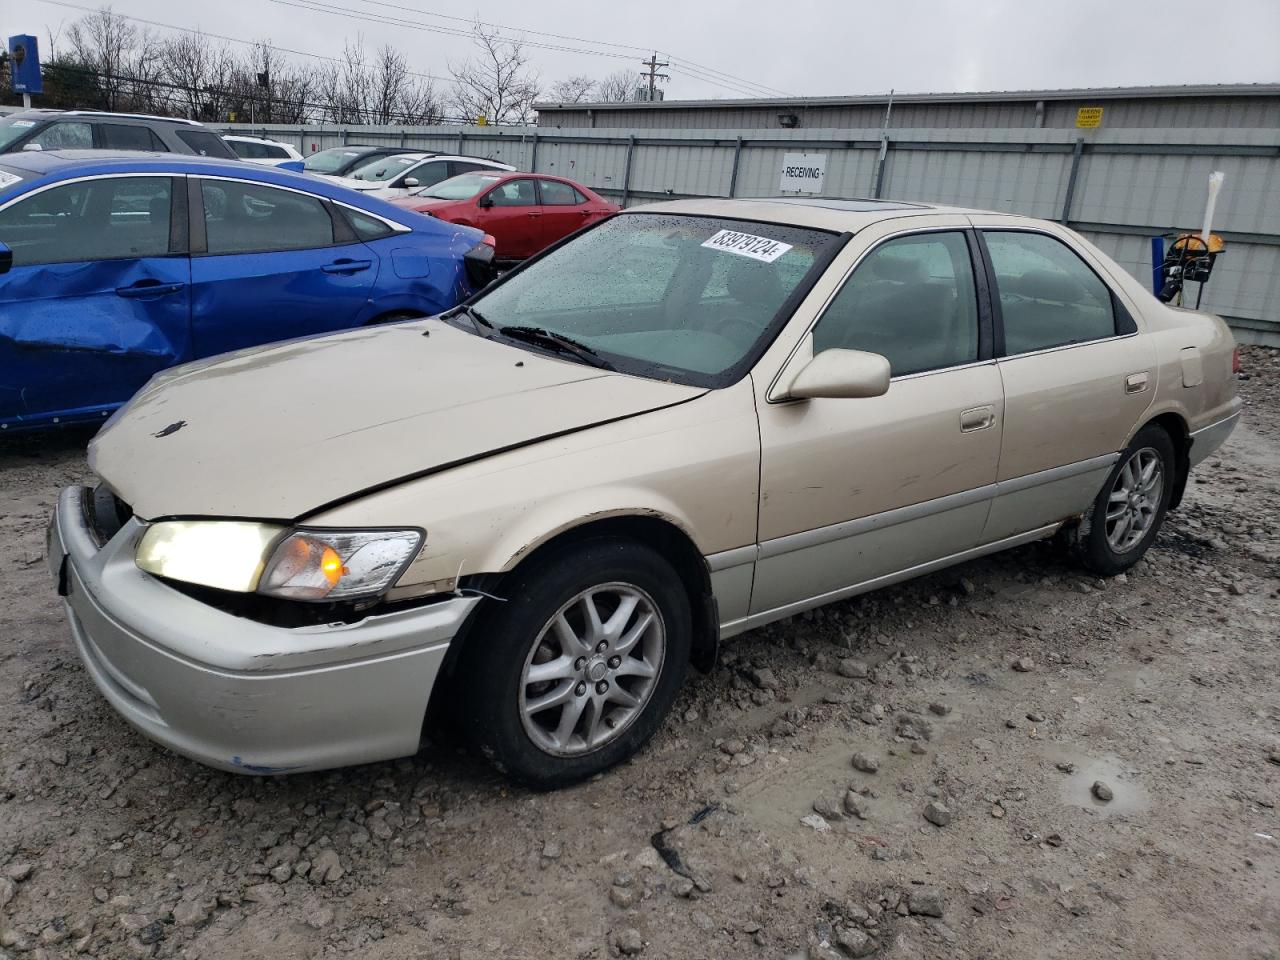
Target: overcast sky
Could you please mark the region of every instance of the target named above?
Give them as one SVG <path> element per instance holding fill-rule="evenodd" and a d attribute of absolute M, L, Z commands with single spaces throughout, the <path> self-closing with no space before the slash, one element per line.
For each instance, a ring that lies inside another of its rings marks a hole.
<path fill-rule="evenodd" d="M 345 40 L 361 35 L 368 48 L 390 43 L 404 51 L 414 71 L 448 77 L 448 64 L 468 57 L 469 39 L 435 31 L 466 30 L 466 19 L 478 16 L 526 39 L 532 64 L 545 84 L 573 75 L 603 76 L 621 69 L 640 69 L 639 60 L 654 49 L 670 61 L 667 98 L 766 96 L 771 89 L 795 96 L 904 92 L 996 90 L 1125 85 L 1280 81 L 1280 0 L 846 0 L 786 0 L 782 2 L 711 0 L 488 0 L 473 6 L 429 0 L 117 0 L 111 5 L 118 13 L 250 40 L 269 38 L 277 45 L 328 56 L 340 53 Z M 5 35 L 32 31 L 42 39 L 83 14 L 73 6 L 95 7 L 93 0 L 56 5 L 48 0 L 5 0 L 0 25 Z"/>

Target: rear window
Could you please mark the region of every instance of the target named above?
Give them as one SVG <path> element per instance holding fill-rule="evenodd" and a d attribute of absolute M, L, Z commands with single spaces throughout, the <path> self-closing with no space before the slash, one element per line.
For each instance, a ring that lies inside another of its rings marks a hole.
<path fill-rule="evenodd" d="M 200 129 L 178 129 L 176 133 L 179 139 L 196 154 L 201 156 L 236 159 L 236 155 L 219 136 L 209 131 Z"/>

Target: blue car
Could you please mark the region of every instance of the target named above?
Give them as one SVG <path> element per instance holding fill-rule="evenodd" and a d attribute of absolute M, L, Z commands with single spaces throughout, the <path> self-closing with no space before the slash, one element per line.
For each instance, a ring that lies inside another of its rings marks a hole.
<path fill-rule="evenodd" d="M 45 151 L 0 156 L 0 433 L 71 423 L 101 421 L 157 372 L 172 365 L 264 343 L 446 310 L 472 294 L 491 277 L 493 248 L 481 231 L 431 219 L 312 177 L 236 161 L 137 153 Z"/>

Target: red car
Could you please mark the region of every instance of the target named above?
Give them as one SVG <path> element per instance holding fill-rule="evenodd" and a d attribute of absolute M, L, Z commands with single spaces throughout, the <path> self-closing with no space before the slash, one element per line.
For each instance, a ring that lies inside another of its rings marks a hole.
<path fill-rule="evenodd" d="M 565 236 L 620 209 L 581 184 L 559 177 L 538 174 L 474 172 L 453 177 L 423 189 L 417 194 L 391 200 L 393 204 L 450 222 L 480 228 L 496 240 L 496 258 L 503 260 L 518 260 L 531 256 Z"/>

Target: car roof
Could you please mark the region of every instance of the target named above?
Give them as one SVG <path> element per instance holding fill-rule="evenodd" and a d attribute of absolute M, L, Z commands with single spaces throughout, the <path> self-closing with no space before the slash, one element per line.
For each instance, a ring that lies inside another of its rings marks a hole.
<path fill-rule="evenodd" d="M 856 198 L 790 197 L 735 198 L 716 198 L 667 201 L 629 208 L 639 212 L 714 216 L 776 223 L 844 232 L 858 230 L 880 220 L 931 214 L 985 214 L 986 211 L 918 202 Z"/>
<path fill-rule="evenodd" d="M 21 193 L 39 185 L 82 177 L 130 174 L 171 175 L 200 175 L 239 179 L 302 191 L 347 206 L 371 212 L 413 229 L 417 221 L 406 218 L 406 211 L 378 198 L 349 189 L 329 179 L 290 171 L 277 166 L 254 164 L 235 158 L 204 157 L 170 153 L 84 150 L 61 150 L 57 151 L 34 151 L 0 155 L 0 165 L 27 174 L 22 183 L 9 185 Z"/>
<path fill-rule="evenodd" d="M 141 120 L 152 122 L 170 123 L 191 126 L 203 127 L 204 125 L 197 121 L 183 118 L 131 113 L 90 110 L 64 110 L 49 108 L 35 108 L 6 115 L 13 119 L 35 119 L 44 120 L 67 116 L 112 119 Z"/>

